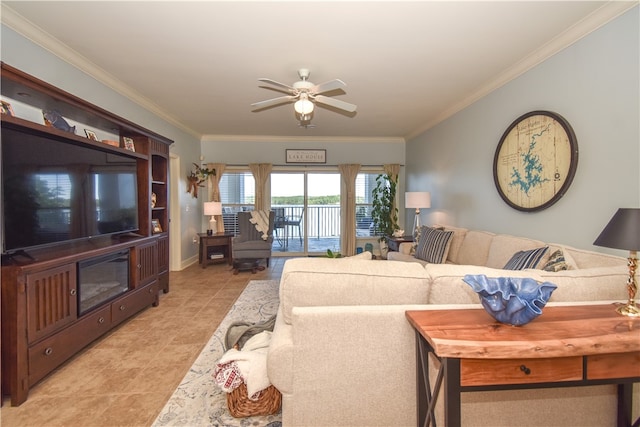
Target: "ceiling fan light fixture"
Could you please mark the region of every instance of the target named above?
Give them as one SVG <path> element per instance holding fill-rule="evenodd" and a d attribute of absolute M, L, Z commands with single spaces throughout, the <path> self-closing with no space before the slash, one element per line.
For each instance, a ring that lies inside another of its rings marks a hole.
<path fill-rule="evenodd" d="M 297 113 L 301 115 L 308 115 L 313 112 L 314 108 L 314 104 L 305 96 L 301 96 L 299 100 L 294 103 L 294 108 Z"/>

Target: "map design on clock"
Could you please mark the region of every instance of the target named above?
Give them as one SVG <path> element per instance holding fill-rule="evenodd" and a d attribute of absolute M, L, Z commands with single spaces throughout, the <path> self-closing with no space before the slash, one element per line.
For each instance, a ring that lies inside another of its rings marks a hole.
<path fill-rule="evenodd" d="M 572 180 L 577 164 L 577 145 L 573 131 L 567 122 L 559 115 L 544 111 L 536 111 L 526 114 L 514 121 L 504 134 L 497 148 L 494 160 L 494 179 L 501 197 L 510 205 L 518 210 L 529 211 L 544 209 L 557 201 L 566 191 Z"/>

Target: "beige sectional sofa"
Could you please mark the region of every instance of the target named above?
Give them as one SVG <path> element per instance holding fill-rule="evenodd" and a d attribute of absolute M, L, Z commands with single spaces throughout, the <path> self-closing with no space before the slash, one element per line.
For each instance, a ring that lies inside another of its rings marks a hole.
<path fill-rule="evenodd" d="M 455 229 L 446 264 L 426 264 L 388 260 L 305 258 L 288 260 L 285 264 L 280 284 L 280 305 L 268 357 L 269 380 L 283 393 L 283 426 L 416 426 L 416 349 L 414 332 L 404 316 L 407 309 L 440 309 L 466 307 L 481 309 L 477 295 L 461 279 L 466 274 L 484 274 L 490 277 L 531 277 L 556 284 L 558 288 L 551 297 L 550 304 L 626 301 L 625 287 L 628 271 L 623 258 L 556 245 L 548 245 L 554 249 L 559 246 L 573 261 L 573 269 L 554 272 L 533 269 L 509 271 L 500 269 L 516 251 L 538 247 L 544 243 L 533 240 L 472 230 Z M 616 389 L 612 384 L 593 387 L 464 393 L 462 397 L 462 421 L 465 426 L 609 426 L 615 425 Z M 635 399 L 634 416 L 638 416 L 640 399 Z M 442 427 L 442 410 L 437 412 Z"/>

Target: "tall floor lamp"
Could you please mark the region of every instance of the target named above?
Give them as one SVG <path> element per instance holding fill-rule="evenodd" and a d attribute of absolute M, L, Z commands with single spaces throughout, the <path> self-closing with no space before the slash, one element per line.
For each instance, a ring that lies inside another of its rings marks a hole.
<path fill-rule="evenodd" d="M 405 208 L 415 208 L 415 213 L 413 229 L 413 234 L 414 242 L 417 242 L 419 236 L 420 228 L 420 208 L 430 208 L 431 204 L 430 193 L 428 192 L 405 192 Z"/>
<path fill-rule="evenodd" d="M 211 217 L 209 224 L 209 228 L 206 233 L 211 236 L 215 232 L 217 232 L 217 222 L 215 218 L 216 215 L 222 215 L 222 202 L 204 202 L 203 207 L 204 205 L 204 215 L 210 215 Z"/>
<path fill-rule="evenodd" d="M 618 249 L 629 250 L 629 255 L 628 259 L 629 275 L 627 282 L 627 288 L 629 297 L 626 305 L 618 307 L 616 311 L 622 315 L 632 317 L 640 317 L 640 309 L 636 304 L 634 299 L 637 291 L 636 272 L 638 262 L 637 251 L 640 251 L 640 208 L 620 208 L 614 215 L 601 233 L 595 241 L 594 245 Z"/>

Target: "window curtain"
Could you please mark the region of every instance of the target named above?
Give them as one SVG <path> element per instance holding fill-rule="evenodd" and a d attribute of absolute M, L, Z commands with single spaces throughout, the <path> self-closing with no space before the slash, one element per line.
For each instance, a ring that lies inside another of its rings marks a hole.
<path fill-rule="evenodd" d="M 397 184 L 400 170 L 400 164 L 384 164 L 383 167 L 384 172 L 388 175 L 390 180 Z M 398 196 L 396 192 L 396 197 L 394 198 L 392 208 L 392 212 L 395 212 L 395 209 L 397 209 L 397 200 Z"/>
<path fill-rule="evenodd" d="M 207 168 L 215 171 L 215 175 L 209 175 L 209 180 L 208 184 L 209 188 L 209 201 L 221 201 L 219 184 L 224 172 L 226 165 L 221 163 L 208 163 Z M 222 215 L 216 215 L 216 232 L 220 233 L 224 233 L 224 223 Z"/>
<path fill-rule="evenodd" d="M 256 210 L 262 210 L 266 211 L 270 209 L 270 201 L 269 192 L 266 185 L 272 169 L 272 164 L 268 163 L 261 163 L 255 164 L 248 164 L 255 180 L 255 200 L 254 205 Z"/>
<path fill-rule="evenodd" d="M 355 184 L 356 178 L 360 170 L 360 164 L 339 164 L 338 168 L 341 174 L 342 179 L 343 189 L 341 200 L 341 210 L 342 214 L 341 223 L 341 251 L 344 256 L 350 256 L 355 254 L 356 250 L 356 213 L 355 209 L 356 203 Z"/>

